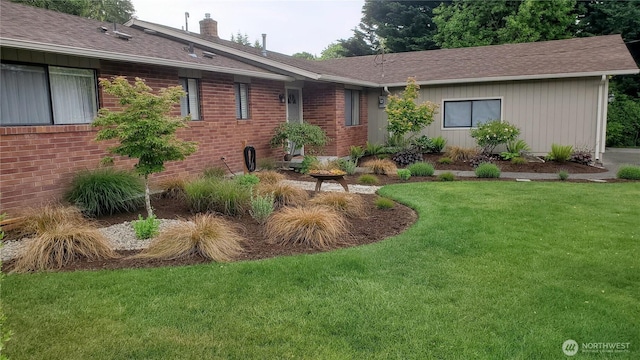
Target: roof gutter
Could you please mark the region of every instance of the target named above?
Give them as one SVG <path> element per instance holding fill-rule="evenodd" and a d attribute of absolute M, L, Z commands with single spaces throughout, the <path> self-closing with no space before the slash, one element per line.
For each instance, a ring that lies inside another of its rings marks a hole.
<path fill-rule="evenodd" d="M 381 87 L 381 85 L 377 83 L 365 81 L 349 78 L 331 75 L 325 74 L 321 74 L 317 80 L 325 81 L 341 83 L 345 84 L 362 86 L 367 87 Z"/>
<path fill-rule="evenodd" d="M 281 63 L 262 56 L 255 55 L 239 50 L 234 49 L 223 45 L 217 44 L 183 32 L 184 31 L 174 30 L 166 27 L 136 19 L 131 19 L 123 25 L 136 28 L 136 26 L 152 30 L 172 37 L 181 39 L 195 44 L 231 55 L 239 57 L 291 73 L 318 81 L 320 76 L 319 74 Z"/>
<path fill-rule="evenodd" d="M 439 80 L 417 81 L 417 85 L 442 85 L 468 83 L 491 82 L 513 81 L 530 80 L 556 79 L 567 78 L 590 77 L 600 77 L 604 75 L 627 75 L 640 73 L 640 69 L 630 69 L 626 70 L 616 70 L 606 71 L 588 72 L 570 73 L 548 74 L 525 75 L 490 77 L 476 78 L 452 79 Z M 406 86 L 406 82 L 400 83 L 387 83 L 379 84 L 380 87 L 402 87 Z"/>
<path fill-rule="evenodd" d="M 241 75 L 272 80 L 293 81 L 295 80 L 291 77 L 279 74 L 259 72 L 250 70 L 236 69 L 218 66 L 186 62 L 152 57 L 111 52 L 99 50 L 88 49 L 62 45 L 55 45 L 44 43 L 24 40 L 0 38 L 0 45 L 20 49 L 41 51 L 92 58 L 129 62 L 148 64 L 181 68 L 186 68 L 237 75 Z"/>

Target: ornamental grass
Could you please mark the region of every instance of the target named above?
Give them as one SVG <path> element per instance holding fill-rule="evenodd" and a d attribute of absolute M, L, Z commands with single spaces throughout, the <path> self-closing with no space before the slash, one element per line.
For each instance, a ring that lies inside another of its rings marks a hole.
<path fill-rule="evenodd" d="M 346 238 L 348 234 L 347 229 L 347 223 L 344 217 L 335 211 L 323 206 L 313 206 L 302 208 L 286 208 L 272 215 L 265 225 L 265 235 L 268 242 L 283 245 L 291 245 L 300 244 L 317 249 L 328 249 L 347 242 Z"/>

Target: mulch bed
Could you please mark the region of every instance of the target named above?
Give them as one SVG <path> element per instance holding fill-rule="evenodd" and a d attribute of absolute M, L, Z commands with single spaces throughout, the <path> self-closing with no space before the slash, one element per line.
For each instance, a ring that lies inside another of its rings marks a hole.
<path fill-rule="evenodd" d="M 378 195 L 360 195 L 366 200 L 368 217 L 360 219 L 349 219 L 349 235 L 344 239 L 340 239 L 346 243 L 335 248 L 340 248 L 356 246 L 373 243 L 398 234 L 402 232 L 417 220 L 417 214 L 411 209 L 398 203 L 392 209 L 380 210 L 373 204 Z M 324 251 L 301 245 L 285 246 L 267 243 L 263 234 L 263 226 L 247 215 L 239 218 L 226 217 L 244 236 L 248 241 L 243 244 L 244 252 L 237 260 L 239 261 L 260 259 L 298 254 L 310 254 Z M 140 251 L 118 251 L 122 258 L 102 261 L 88 261 L 84 259 L 79 259 L 65 266 L 61 271 L 112 269 L 157 267 L 164 266 L 177 266 L 204 263 L 209 261 L 200 257 L 193 257 L 175 260 L 133 259 L 126 258 Z M 187 219 L 193 216 L 183 202 L 155 195 L 152 199 L 152 206 L 157 217 L 167 219 Z M 108 226 L 137 219 L 138 213 L 127 213 L 114 215 L 97 219 L 101 226 Z M 3 263 L 2 272 L 9 272 L 13 268 L 14 260 Z"/>

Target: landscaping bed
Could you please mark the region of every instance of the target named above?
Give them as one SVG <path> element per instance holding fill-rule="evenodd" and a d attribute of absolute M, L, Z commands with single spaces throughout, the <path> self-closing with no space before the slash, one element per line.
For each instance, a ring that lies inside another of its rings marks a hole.
<path fill-rule="evenodd" d="M 393 208 L 381 210 L 376 207 L 374 203 L 378 195 L 362 195 L 366 205 L 366 218 L 347 218 L 349 235 L 345 239 L 341 239 L 344 243 L 333 248 L 338 248 L 362 245 L 379 241 L 402 232 L 416 221 L 416 215 L 414 211 L 403 205 L 396 203 Z M 240 233 L 247 241 L 242 244 L 243 251 L 236 261 L 251 260 L 298 254 L 309 254 L 324 251 L 300 244 L 284 245 L 267 243 L 264 234 L 264 225 L 259 224 L 247 214 L 239 217 L 224 216 Z M 115 259 L 89 261 L 85 259 L 76 260 L 62 268 L 61 271 L 157 267 L 161 266 L 176 266 L 210 262 L 199 256 L 170 260 L 144 259 L 129 257 L 140 252 L 139 250 L 124 250 L 117 253 L 122 257 Z M 160 219 L 190 219 L 193 215 L 184 202 L 158 195 L 152 196 L 152 204 L 156 216 Z M 130 213 L 124 213 L 96 218 L 101 227 L 105 227 L 132 221 L 137 219 L 139 213 L 145 213 L 141 208 L 140 212 Z M 4 263 L 2 268 L 2 272 L 9 272 L 14 268 L 15 259 Z M 7 240 L 15 239 L 14 233 L 8 232 Z"/>

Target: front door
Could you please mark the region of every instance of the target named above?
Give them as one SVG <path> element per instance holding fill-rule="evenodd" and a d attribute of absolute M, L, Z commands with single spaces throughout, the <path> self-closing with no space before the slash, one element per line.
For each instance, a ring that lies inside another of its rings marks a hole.
<path fill-rule="evenodd" d="M 287 88 L 286 91 L 287 115 L 287 122 L 294 123 L 303 123 L 302 96 L 301 89 L 297 88 Z M 299 148 L 295 150 L 293 155 L 303 155 L 303 148 Z"/>

